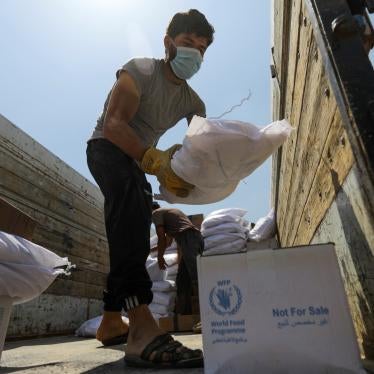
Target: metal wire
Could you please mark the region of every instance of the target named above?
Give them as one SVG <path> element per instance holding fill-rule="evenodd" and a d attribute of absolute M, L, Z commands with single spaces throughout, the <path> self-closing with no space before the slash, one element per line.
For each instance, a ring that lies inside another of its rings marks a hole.
<path fill-rule="evenodd" d="M 238 104 L 233 105 L 230 109 L 221 114 L 220 116 L 216 117 L 208 117 L 211 119 L 219 119 L 226 115 L 227 114 L 231 113 L 233 110 L 241 106 L 242 106 L 245 101 L 249 101 L 249 100 L 252 95 L 252 93 L 250 89 L 249 90 L 248 95 L 242 99 L 240 103 Z"/>

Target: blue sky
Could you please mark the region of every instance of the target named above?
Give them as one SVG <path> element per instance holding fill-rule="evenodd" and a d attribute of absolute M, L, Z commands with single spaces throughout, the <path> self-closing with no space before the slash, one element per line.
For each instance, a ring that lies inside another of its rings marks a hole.
<path fill-rule="evenodd" d="M 201 70 L 190 82 L 206 103 L 208 116 L 217 116 L 252 91 L 252 99 L 227 117 L 250 122 L 262 126 L 270 122 L 270 2 L 266 1 L 235 1 L 235 6 L 228 6 L 226 2 L 207 0 L 203 1 L 163 0 L 78 0 L 50 1 L 2 0 L 0 7 L 0 37 L 2 48 L 0 76 L 0 113 L 6 117 L 88 179 L 93 180 L 86 165 L 85 154 L 85 144 L 92 131 L 107 94 L 114 81 L 116 69 L 134 56 L 149 56 L 162 58 L 164 54 L 163 39 L 167 23 L 175 12 L 196 8 L 203 12 L 216 29 L 215 40 L 207 52 Z M 242 183 L 230 198 L 215 204 L 196 206 L 179 205 L 187 214 L 202 213 L 206 214 L 215 209 L 226 207 L 241 207 L 248 210 L 248 218 L 254 220 L 267 213 L 270 207 L 270 160 Z M 162 149 L 182 141 L 187 127 L 186 122 L 182 122 L 164 135 L 158 145 Z M 155 178 L 150 177 L 154 189 L 158 190 Z"/>
<path fill-rule="evenodd" d="M 189 82 L 206 103 L 208 116 L 217 116 L 246 96 L 249 89 L 253 92 L 250 101 L 225 117 L 250 122 L 262 126 L 271 123 L 270 79 L 270 1 L 236 0 L 230 3 L 214 0 L 195 1 L 155 0 L 0 0 L 0 43 L 2 50 L 0 77 L 0 113 L 7 118 L 88 179 L 93 180 L 86 165 L 85 153 L 86 141 L 90 136 L 107 94 L 114 82 L 116 69 L 134 56 L 146 56 L 162 58 L 164 54 L 163 41 L 166 25 L 175 12 L 196 8 L 203 12 L 216 29 L 215 40 L 206 53 L 201 71 Z M 248 218 L 253 221 L 266 214 L 270 208 L 271 163 L 269 159 L 265 164 L 239 185 L 235 193 L 225 200 L 215 204 L 199 206 L 178 205 L 188 214 L 201 213 L 207 214 L 213 210 L 226 207 L 241 207 L 248 210 Z M 159 148 L 164 149 L 175 143 L 181 143 L 187 126 L 184 121 L 165 134 L 159 143 Z M 151 177 L 153 188 L 157 192 L 157 181 Z"/>

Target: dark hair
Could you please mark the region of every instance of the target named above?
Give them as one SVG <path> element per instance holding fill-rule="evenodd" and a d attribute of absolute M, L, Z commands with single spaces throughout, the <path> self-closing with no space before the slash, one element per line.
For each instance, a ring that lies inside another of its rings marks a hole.
<path fill-rule="evenodd" d="M 152 210 L 155 210 L 160 208 L 160 206 L 157 202 L 153 201 L 155 202 L 152 202 Z"/>
<path fill-rule="evenodd" d="M 208 46 L 212 43 L 213 39 L 213 35 L 215 31 L 213 27 L 207 20 L 204 14 L 195 9 L 190 9 L 189 11 L 176 13 L 171 20 L 166 30 L 166 34 L 173 38 L 182 33 L 195 33 L 199 37 L 206 37 L 208 40 Z"/>

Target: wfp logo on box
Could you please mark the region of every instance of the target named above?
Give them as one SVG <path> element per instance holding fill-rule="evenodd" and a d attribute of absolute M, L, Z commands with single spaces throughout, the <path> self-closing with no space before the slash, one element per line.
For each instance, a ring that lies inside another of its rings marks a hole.
<path fill-rule="evenodd" d="M 242 295 L 240 289 L 236 285 L 232 284 L 230 280 L 222 280 L 217 282 L 217 286 L 213 287 L 209 295 L 209 302 L 211 307 L 214 312 L 221 316 L 229 315 L 233 315 L 237 313 L 241 307 L 242 301 Z"/>

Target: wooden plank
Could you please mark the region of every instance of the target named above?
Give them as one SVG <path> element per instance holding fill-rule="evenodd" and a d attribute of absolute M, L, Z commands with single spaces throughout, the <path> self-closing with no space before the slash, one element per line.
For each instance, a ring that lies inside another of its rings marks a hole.
<path fill-rule="evenodd" d="M 354 162 L 354 156 L 346 132 L 343 128 L 340 113 L 336 111 L 331 129 L 328 135 L 313 183 L 304 208 L 293 245 L 307 244 L 310 242 L 317 228 L 336 195 L 336 191 L 338 190 L 345 179 Z"/>
<path fill-rule="evenodd" d="M 300 158 L 303 153 L 309 151 L 310 147 L 305 149 L 310 129 L 310 125 L 313 118 L 315 109 L 320 103 L 320 96 L 315 94 L 321 82 L 322 72 L 322 65 L 316 61 L 314 57 L 317 52 L 316 43 L 311 35 L 310 41 L 309 54 L 305 56 L 306 60 L 301 60 L 299 66 L 305 66 L 306 72 L 303 84 L 300 91 L 297 88 L 294 94 L 294 107 L 292 111 L 298 118 L 298 125 L 295 136 L 295 140 L 290 157 L 291 162 L 286 165 L 288 168 L 287 172 L 289 176 L 289 183 L 287 187 L 287 201 L 285 208 L 285 212 L 293 212 L 297 199 L 297 204 L 299 204 L 299 198 L 295 194 L 298 188 L 300 177 L 302 178 L 305 171 L 302 167 Z M 282 220 L 281 232 L 282 234 L 282 246 L 289 246 L 290 242 L 288 240 L 289 234 L 295 218 L 294 214 L 285 214 Z M 303 40 L 301 35 L 301 41 Z"/>
<path fill-rule="evenodd" d="M 301 117 L 299 126 L 292 173 L 292 182 L 290 186 L 289 193 L 291 197 L 286 209 L 293 214 L 288 214 L 285 218 L 284 232 L 285 232 L 283 245 L 292 245 L 298 228 L 302 212 L 304 207 L 321 158 L 323 148 L 333 120 L 336 109 L 336 103 L 333 97 L 326 93 L 330 92 L 327 80 L 321 60 L 317 51 L 317 45 L 313 39 L 310 57 L 312 60 L 309 64 L 306 86 L 305 85 Z M 326 136 L 321 136 L 321 134 L 326 134 Z"/>
<path fill-rule="evenodd" d="M 282 92 L 283 97 L 281 99 L 284 103 L 284 114 L 287 119 L 291 120 L 289 108 L 291 106 L 286 104 L 292 99 L 297 63 L 297 54 L 299 39 L 299 33 L 300 29 L 299 20 L 301 8 L 301 0 L 297 1 L 292 3 L 290 14 L 290 34 L 284 36 L 284 38 L 289 40 L 289 55 L 284 57 L 287 59 L 287 80 Z M 287 174 L 285 171 L 288 165 L 287 160 L 291 157 L 292 151 L 292 146 L 295 141 L 295 131 L 293 131 L 288 140 L 282 147 L 278 181 L 278 189 L 276 217 L 277 217 L 277 225 L 279 233 L 279 238 L 281 241 L 282 235 L 282 224 L 285 213 L 285 207 L 287 196 L 286 190 L 281 188 L 287 184 Z M 291 122 L 294 127 L 298 125 Z"/>
<path fill-rule="evenodd" d="M 91 205 L 74 191 L 66 189 L 65 186 L 60 184 L 53 179 L 41 175 L 32 169 L 32 165 L 24 165 L 14 158 L 10 158 L 8 153 L 0 148 L 0 156 L 3 161 L 0 168 L 0 187 L 5 190 L 11 190 L 16 196 L 27 197 L 32 202 L 34 202 L 52 214 L 58 214 L 72 222 L 86 222 L 94 227 L 99 227 L 102 223 L 102 214 L 101 210 Z"/>
<path fill-rule="evenodd" d="M 101 286 L 93 285 L 81 282 L 74 281 L 69 279 L 63 279 L 57 278 L 52 284 L 44 293 L 55 295 L 67 295 L 71 296 L 89 298 L 96 299 L 100 300 L 103 295 L 103 287 Z"/>
<path fill-rule="evenodd" d="M 74 191 L 88 201 L 92 205 L 100 207 L 102 204 L 103 198 L 98 188 L 60 159 L 24 132 L 0 114 L 0 149 L 5 149 L 13 154 L 19 163 L 27 162 L 32 164 L 35 171 L 37 171 L 40 175 L 54 180 L 65 187 Z"/>
<path fill-rule="evenodd" d="M 89 232 L 83 227 L 79 227 L 71 226 L 68 221 L 61 221 L 43 214 L 38 211 L 30 211 L 36 220 L 42 223 L 35 229 L 33 239 L 34 242 L 56 252 L 58 250 L 60 254 L 65 256 L 73 254 L 80 257 L 94 260 L 99 264 L 108 265 L 108 251 L 107 242 L 105 238 L 94 233 Z"/>
<path fill-rule="evenodd" d="M 271 40 L 273 62 L 276 69 L 278 82 L 282 92 L 286 86 L 288 71 L 287 72 L 288 58 L 289 38 L 291 23 L 291 16 L 292 0 L 274 0 L 272 10 L 272 42 Z"/>
<path fill-rule="evenodd" d="M 273 121 L 284 118 L 284 98 L 287 87 L 286 85 L 288 73 L 287 69 L 289 56 L 289 37 L 291 18 L 292 0 L 286 0 L 282 1 L 278 0 L 273 0 L 272 13 L 272 52 L 273 62 L 276 72 L 276 76 L 273 80 L 272 89 L 273 102 L 272 109 L 272 115 Z M 272 175 L 271 202 L 276 212 L 278 208 L 279 186 L 279 178 L 282 155 L 282 146 L 273 154 L 272 161 Z"/>
<path fill-rule="evenodd" d="M 82 270 L 88 270 L 95 271 L 106 274 L 109 270 L 109 255 L 105 253 L 101 256 L 93 252 L 91 257 L 85 256 L 87 257 L 82 257 L 79 252 L 74 254 L 70 254 L 60 250 L 58 248 L 54 248 L 53 252 L 57 254 L 62 257 L 68 257 L 69 261 L 73 264 L 77 266 L 77 269 Z"/>
<path fill-rule="evenodd" d="M 278 196 L 278 190 L 279 184 L 274 182 L 277 181 L 279 173 L 279 160 L 281 156 L 281 150 L 278 149 L 272 156 L 272 174 L 271 181 L 272 179 L 271 190 L 271 205 L 276 208 L 277 204 Z M 280 103 L 280 92 L 278 82 L 275 78 L 272 81 L 272 115 L 273 121 L 279 119 Z"/>
<path fill-rule="evenodd" d="M 282 149 L 282 157 L 279 180 L 279 199 L 277 215 L 277 222 L 282 246 L 285 239 L 285 233 L 284 229 L 285 221 L 284 219 L 288 212 L 289 189 L 291 184 L 295 150 L 297 141 L 297 130 L 299 125 L 302 108 L 302 104 L 304 92 L 305 78 L 307 74 L 310 50 L 310 46 L 312 41 L 312 32 L 310 23 L 302 21 L 304 18 L 302 9 L 293 9 L 293 16 L 291 22 L 291 33 L 294 32 L 297 36 L 293 36 L 293 40 L 290 40 L 290 57 L 288 71 L 287 89 L 285 101 L 285 115 L 291 124 L 295 129 Z M 293 31 L 292 27 L 296 27 L 296 25 L 300 28 Z"/>
<path fill-rule="evenodd" d="M 273 20 L 272 18 L 273 23 L 272 38 L 273 38 L 272 43 L 273 52 L 272 54 L 274 62 L 275 67 L 277 71 L 277 79 L 280 83 L 283 77 L 282 74 L 283 71 L 282 66 L 283 35 L 284 37 L 283 28 L 284 22 L 287 22 L 284 17 L 284 9 L 285 5 L 284 1 L 280 0 L 274 0 L 273 3 Z"/>
<path fill-rule="evenodd" d="M 13 205 L 9 202 L 0 197 L 0 230 L 11 234 L 20 236 L 29 240 L 31 240 L 34 231 L 37 224 L 37 222 L 24 212 L 19 209 Z"/>
<path fill-rule="evenodd" d="M 74 263 L 77 263 L 77 270 L 73 270 L 71 274 L 66 278 L 61 276 L 61 280 L 68 280 L 75 281 L 91 285 L 95 285 L 101 287 L 103 290 L 106 284 L 107 274 L 101 272 L 83 268 L 84 265 L 80 266 L 77 259 L 73 258 L 70 260 Z"/>

